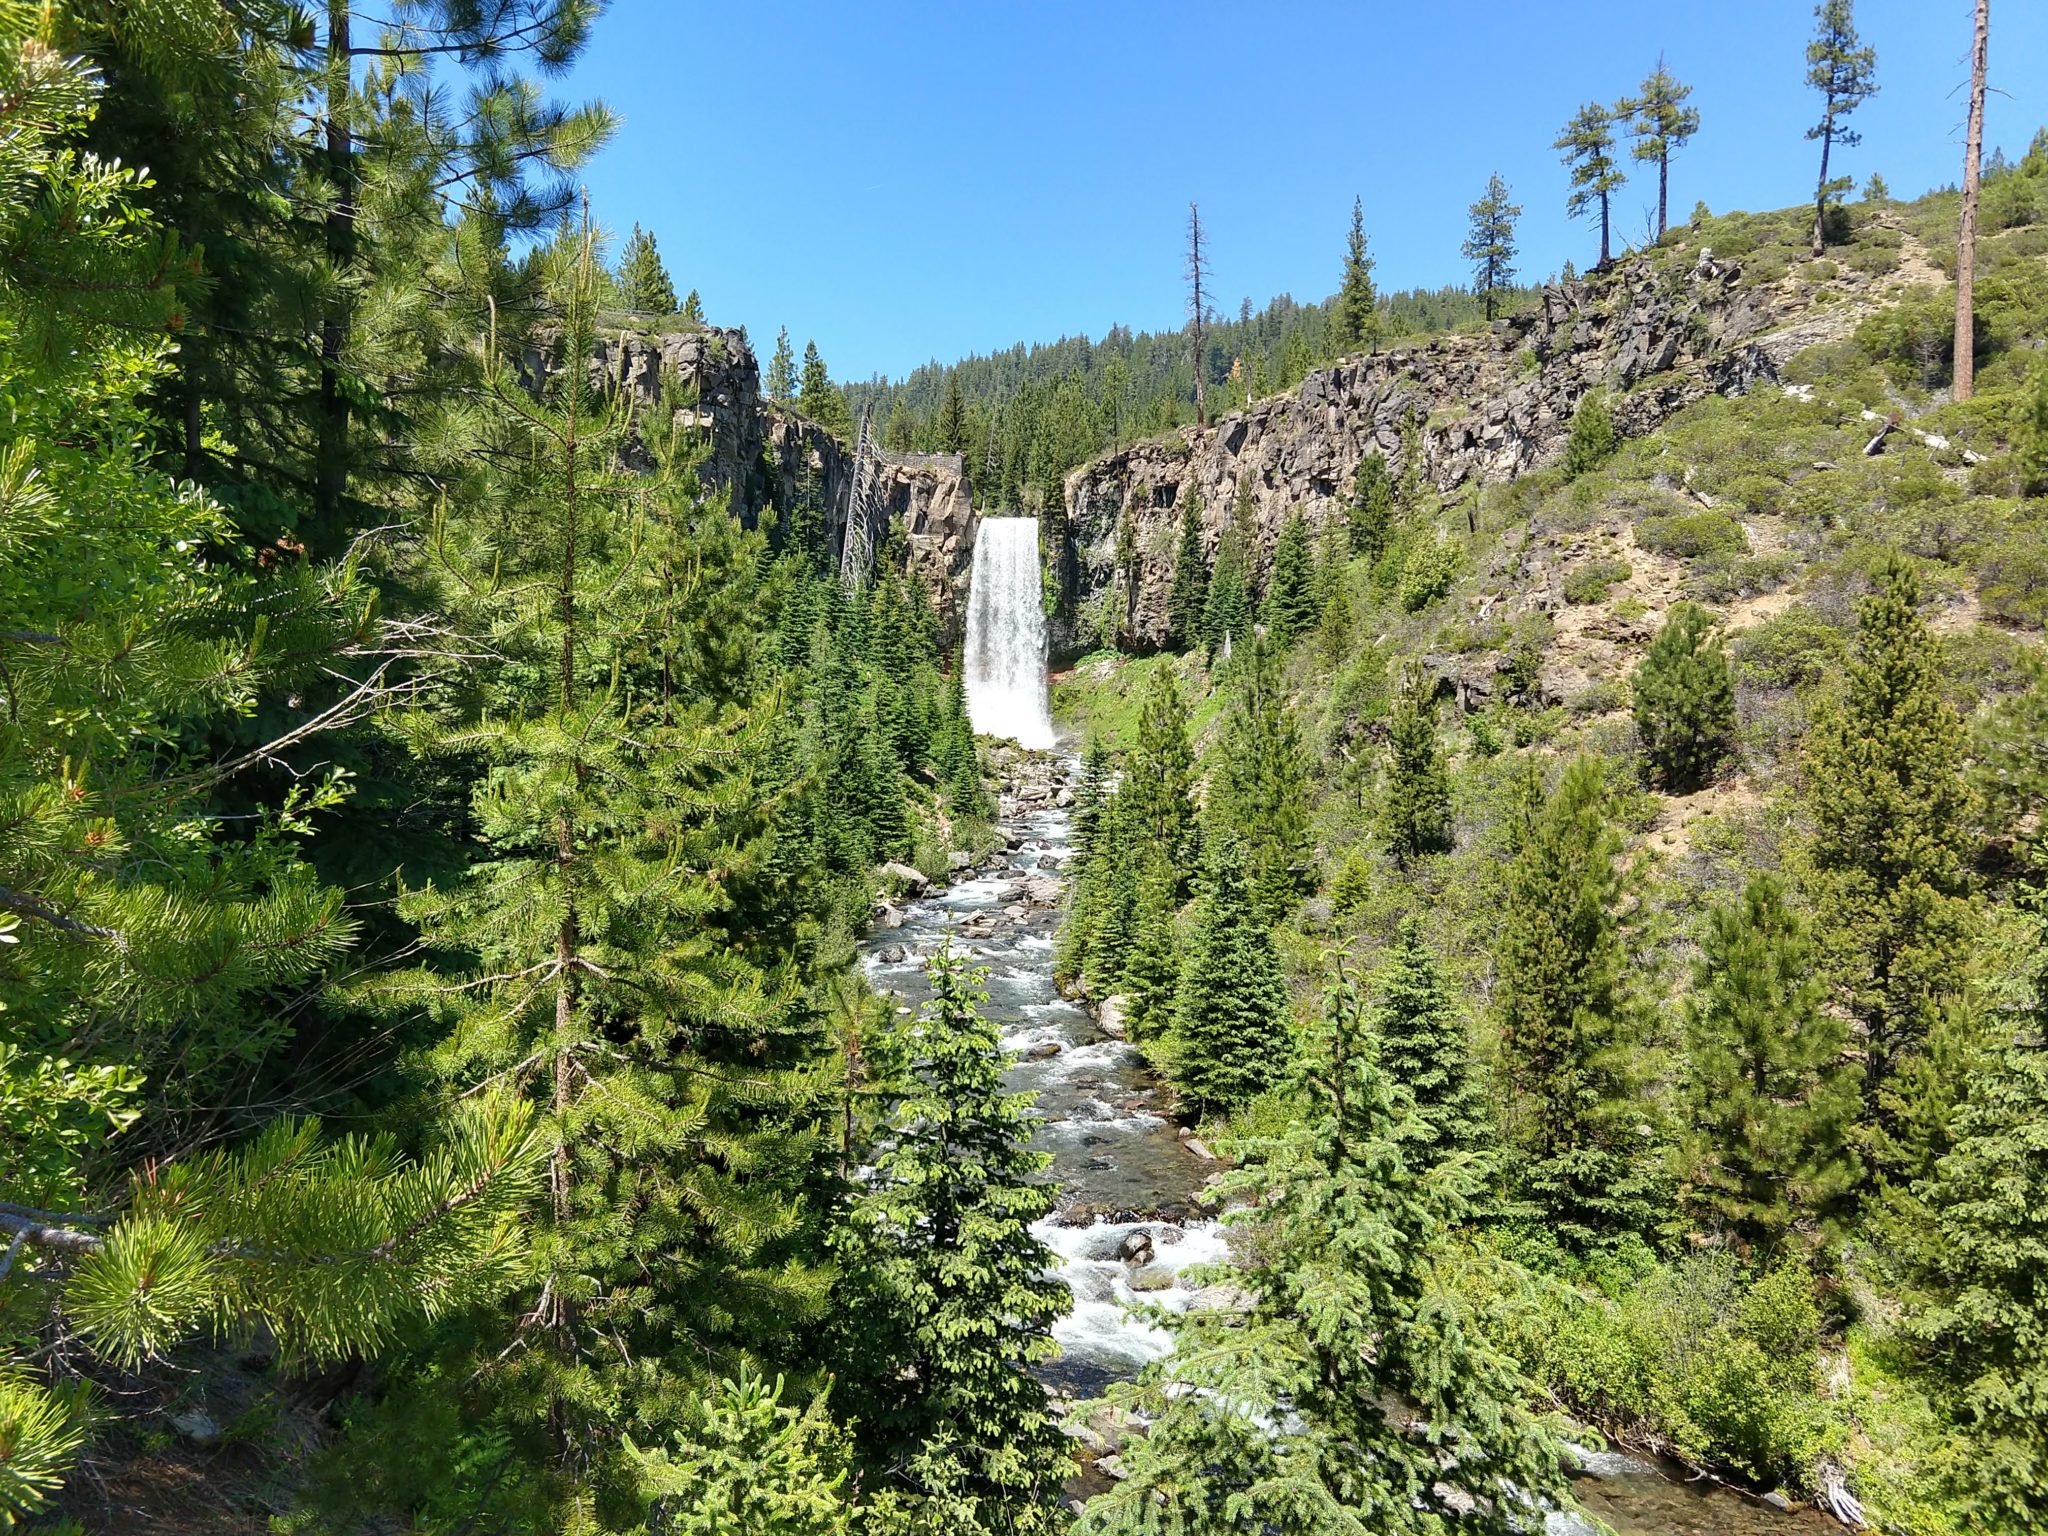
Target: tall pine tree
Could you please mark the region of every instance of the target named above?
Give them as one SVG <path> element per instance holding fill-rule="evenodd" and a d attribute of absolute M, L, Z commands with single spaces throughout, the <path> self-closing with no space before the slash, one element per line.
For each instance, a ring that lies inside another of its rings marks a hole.
<path fill-rule="evenodd" d="M 1205 1114 L 1235 1108 L 1279 1080 L 1287 1058 L 1286 990 L 1277 952 L 1247 888 L 1244 851 L 1234 837 L 1225 834 L 1209 842 L 1193 927 L 1187 945 L 1170 1048 L 1171 1076 L 1190 1103 Z"/>

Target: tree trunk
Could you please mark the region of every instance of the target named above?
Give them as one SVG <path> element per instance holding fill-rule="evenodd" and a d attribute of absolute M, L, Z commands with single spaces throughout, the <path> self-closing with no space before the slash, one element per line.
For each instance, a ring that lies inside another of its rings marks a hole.
<path fill-rule="evenodd" d="M 327 54 L 328 63 L 326 149 L 334 202 L 325 221 L 325 249 L 338 274 L 353 265 L 355 237 L 354 164 L 349 121 L 352 80 L 351 16 L 349 0 L 329 0 Z M 329 299 L 322 321 L 319 380 L 319 416 L 316 426 L 314 477 L 314 511 L 325 532 L 336 531 L 347 477 L 347 453 L 350 407 L 339 378 L 347 330 L 346 289 Z"/>
<path fill-rule="evenodd" d="M 1988 51 L 1988 0 L 1976 0 L 1970 103 L 1956 275 L 1957 295 L 1952 376 L 1954 400 L 1970 400 L 1974 385 L 1974 261 L 1977 238 L 1981 151 Z"/>
<path fill-rule="evenodd" d="M 1824 223 L 1826 191 L 1832 139 L 1832 99 L 1824 116 L 1823 147 L 1816 193 L 1816 207 L 1810 253 L 1817 258 L 1824 253 Z"/>
<path fill-rule="evenodd" d="M 1611 265 L 1610 248 L 1610 202 L 1609 195 L 1603 191 L 1600 196 L 1601 218 L 1599 259 L 1596 270 L 1604 272 Z"/>
<path fill-rule="evenodd" d="M 1668 229 L 1668 148 L 1659 158 L 1658 238 L 1661 243 Z"/>

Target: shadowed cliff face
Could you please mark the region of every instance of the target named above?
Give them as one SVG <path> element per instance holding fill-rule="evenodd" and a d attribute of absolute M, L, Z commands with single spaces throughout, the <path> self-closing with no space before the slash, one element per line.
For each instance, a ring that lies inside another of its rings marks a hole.
<path fill-rule="evenodd" d="M 675 408 L 674 425 L 706 434 L 710 450 L 703 472 L 708 487 L 731 495 L 735 509 L 748 527 L 793 504 L 806 463 L 818 478 L 834 548 L 843 538 L 853 471 L 853 451 L 825 431 L 762 396 L 758 364 L 743 330 L 705 327 L 684 332 L 648 336 L 620 330 L 602 336 L 589 363 L 593 382 L 603 389 L 625 388 L 643 422 L 661 408 L 664 394 L 685 398 L 693 388 L 696 403 Z M 957 646 L 963 636 L 975 517 L 963 461 L 950 455 L 882 455 L 874 488 L 879 507 L 905 533 L 904 567 L 925 584 L 938 617 L 944 646 Z M 529 379 L 560 364 L 534 348 L 523 361 Z M 649 469 L 653 461 L 637 441 L 628 452 Z M 649 426 L 640 427 L 637 439 L 649 436 Z"/>
<path fill-rule="evenodd" d="M 1738 287 L 1739 268 L 1704 255 L 1690 272 L 1658 272 L 1645 259 L 1626 262 L 1607 276 L 1546 289 L 1536 309 L 1498 321 L 1483 335 L 1452 335 L 1338 363 L 1310 373 L 1294 393 L 1259 401 L 1202 429 L 1188 428 L 1105 455 L 1069 476 L 1066 487 L 1075 587 L 1061 607 L 1053 636 L 1054 658 L 1069 658 L 1099 642 L 1088 620 L 1108 610 L 1123 646 L 1144 651 L 1164 643 L 1182 494 L 1198 491 L 1203 499 L 1204 549 L 1212 561 L 1241 482 L 1250 489 L 1263 560 L 1269 557 L 1286 514 L 1298 507 L 1315 530 L 1344 514 L 1357 464 L 1376 450 L 1397 478 L 1403 474 L 1402 427 L 1413 416 L 1423 479 L 1442 491 L 1507 480 L 1560 459 L 1578 403 L 1590 390 L 1606 390 L 1617 431 L 1625 437 L 1648 433 L 1682 407 L 1711 392 L 1740 394 L 1759 381 L 1773 381 L 1794 352 L 1852 328 L 1866 308 L 1842 303 L 1799 325 L 1785 325 L 1799 303 L 1772 289 Z M 1119 531 L 1130 523 L 1130 568 L 1118 567 Z"/>

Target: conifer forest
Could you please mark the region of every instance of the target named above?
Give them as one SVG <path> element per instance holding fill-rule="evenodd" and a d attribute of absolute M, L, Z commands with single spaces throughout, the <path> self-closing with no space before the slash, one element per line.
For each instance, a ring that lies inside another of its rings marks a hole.
<path fill-rule="evenodd" d="M 1435 287 L 1381 287 L 1372 236 L 1405 216 L 1347 188 L 1328 225 L 1326 297 L 1219 303 L 1212 260 L 1229 220 L 1183 198 L 1156 256 L 1186 287 L 1185 323 L 1042 340 L 867 379 L 834 376 L 792 292 L 786 325 L 749 335 L 649 209 L 591 197 L 584 170 L 632 128 L 568 76 L 637 0 L 0 0 L 0 1527 L 59 1536 L 1770 1536 L 2022 1536 L 2048 1528 L 2048 145 L 1985 142 L 2002 33 L 2013 0 L 1955 2 L 1955 173 L 1928 191 L 1885 185 L 1877 7 L 1802 2 L 1795 207 L 1713 210 L 1688 184 L 1725 108 L 1655 51 L 1603 101 L 1556 100 L 1548 177 L 1471 176 Z M 1525 209 L 1570 220 L 1583 264 L 1534 271 Z"/>

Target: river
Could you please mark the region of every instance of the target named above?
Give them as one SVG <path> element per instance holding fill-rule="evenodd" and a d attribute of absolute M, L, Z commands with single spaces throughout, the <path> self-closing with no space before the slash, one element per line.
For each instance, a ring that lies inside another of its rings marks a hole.
<path fill-rule="evenodd" d="M 1140 1299 L 1182 1310 L 1197 1297 L 1184 1272 L 1226 1256 L 1221 1228 L 1196 1212 L 1195 1193 L 1216 1167 L 1190 1150 L 1162 1109 L 1165 1092 L 1136 1050 L 1104 1034 L 1090 1011 L 1060 996 L 1052 975 L 1055 936 L 1070 849 L 1070 815 L 1056 805 L 1056 779 L 1038 800 L 1004 799 L 1002 828 L 1009 850 L 949 886 L 902 908 L 900 926 L 878 929 L 861 947 L 871 982 L 913 1010 L 929 997 L 923 962 L 948 936 L 988 971 L 986 1007 L 1014 1058 L 1007 1080 L 1013 1090 L 1036 1095 L 1041 1141 L 1061 1190 L 1058 1210 L 1038 1228 L 1075 1295 L 1074 1311 L 1053 1329 L 1064 1356 L 1043 1372 L 1050 1386 L 1084 1397 L 1131 1375 L 1171 1346 L 1166 1334 L 1128 1316 L 1127 1308 Z M 1616 1453 L 1592 1455 L 1576 1489 L 1587 1508 L 1623 1536 L 1815 1536 L 1843 1529 L 1812 1510 L 1786 1514 L 1724 1487 L 1685 1480 L 1681 1470 Z M 1547 1521 L 1547 1536 L 1588 1536 L 1598 1528 L 1576 1513 L 1556 1512 Z M 1149 1256 L 1125 1260 L 1127 1242 L 1149 1250 Z"/>

